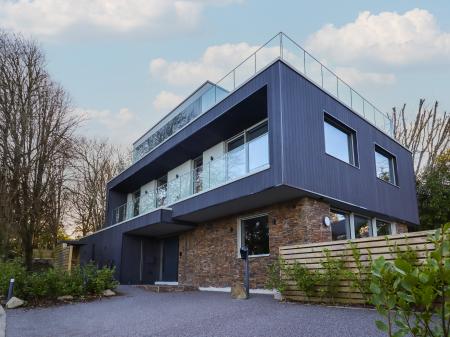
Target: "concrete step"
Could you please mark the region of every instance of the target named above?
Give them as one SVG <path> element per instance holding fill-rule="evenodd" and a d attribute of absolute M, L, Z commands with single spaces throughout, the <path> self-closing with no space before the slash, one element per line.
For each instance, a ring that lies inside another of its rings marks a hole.
<path fill-rule="evenodd" d="M 193 286 L 183 285 L 135 285 L 135 287 L 145 290 L 159 293 L 168 292 L 181 292 L 192 291 L 196 291 L 199 289 Z"/>

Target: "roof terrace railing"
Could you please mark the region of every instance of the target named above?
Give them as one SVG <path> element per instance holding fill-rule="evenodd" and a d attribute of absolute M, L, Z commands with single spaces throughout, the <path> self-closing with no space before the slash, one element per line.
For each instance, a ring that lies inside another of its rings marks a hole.
<path fill-rule="evenodd" d="M 215 84 L 209 83 L 207 87 L 201 87 L 201 91 L 192 103 L 188 101 L 192 96 L 175 109 L 160 122 L 136 142 L 133 152 L 133 163 L 137 161 L 143 157 L 218 103 L 247 81 L 276 60 L 281 59 L 291 66 L 304 76 L 384 132 L 392 137 L 393 133 L 392 123 L 388 115 L 382 112 L 339 77 L 284 33 L 280 32 L 254 52 Z"/>

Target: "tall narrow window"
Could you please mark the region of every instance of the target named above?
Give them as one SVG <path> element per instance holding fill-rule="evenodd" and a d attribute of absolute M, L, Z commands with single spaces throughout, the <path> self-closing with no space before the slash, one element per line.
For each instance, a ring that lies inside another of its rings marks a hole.
<path fill-rule="evenodd" d="M 250 172 L 264 166 L 265 165 L 269 164 L 268 137 L 268 126 L 267 122 L 265 122 L 248 131 L 246 135 L 246 141 L 248 144 L 248 171 Z"/>
<path fill-rule="evenodd" d="M 325 114 L 324 126 L 325 142 L 325 149 L 326 153 L 352 165 L 358 166 L 357 160 L 356 149 L 356 139 L 354 131 L 350 129 L 338 121 L 331 117 Z"/>
<path fill-rule="evenodd" d="M 136 191 L 135 191 L 132 196 L 133 202 L 133 216 L 135 216 L 139 215 L 140 197 L 140 189 Z"/>
<path fill-rule="evenodd" d="M 397 185 L 396 162 L 394 156 L 389 153 L 378 146 L 375 146 L 375 154 L 376 174 L 379 179 L 383 180 L 392 184 Z"/>
<path fill-rule="evenodd" d="M 333 241 L 350 239 L 350 225 L 349 218 L 348 214 L 343 212 L 337 211 L 331 211 L 331 225 L 332 239 Z"/>
<path fill-rule="evenodd" d="M 244 134 L 243 134 L 231 140 L 227 144 L 227 180 L 231 180 L 242 176 L 246 174 L 246 162 L 245 139 Z"/>
<path fill-rule="evenodd" d="M 164 205 L 167 197 L 167 174 L 157 179 L 156 183 L 156 206 L 159 207 Z"/>
<path fill-rule="evenodd" d="M 202 189 L 202 183 L 203 163 L 203 158 L 204 157 L 200 156 L 193 160 L 193 192 L 194 194 L 200 192 Z"/>
<path fill-rule="evenodd" d="M 248 247 L 249 255 L 256 255 L 269 254 L 269 238 L 268 215 L 251 218 L 241 220 L 241 247 L 244 246 Z"/>

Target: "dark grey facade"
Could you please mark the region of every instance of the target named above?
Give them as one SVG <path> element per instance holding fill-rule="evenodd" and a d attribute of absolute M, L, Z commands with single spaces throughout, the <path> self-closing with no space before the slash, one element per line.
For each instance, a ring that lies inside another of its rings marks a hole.
<path fill-rule="evenodd" d="M 291 199 L 306 196 L 324 200 L 334 207 L 407 224 L 412 227 L 418 224 L 418 216 L 413 166 L 411 153 L 388 136 L 304 77 L 282 61 L 278 60 L 262 71 L 205 113 L 201 115 L 108 183 L 107 217 L 104 229 L 82 239 L 81 259 L 83 263 L 92 259 L 102 265 L 113 264 L 117 269 L 117 275 L 122 283 L 151 283 L 158 280 L 176 281 L 177 256 L 178 252 L 177 234 L 213 219 Z M 187 198 L 116 224 L 113 220 L 115 209 L 127 201 L 127 194 L 189 160 L 197 157 L 209 148 L 220 142 L 224 141 L 267 117 L 269 165 L 261 170 Z M 325 114 L 333 117 L 353 130 L 357 140 L 356 145 L 358 165 L 351 165 L 325 153 L 324 118 Z M 374 152 L 376 144 L 395 156 L 397 168 L 397 187 L 376 177 Z"/>

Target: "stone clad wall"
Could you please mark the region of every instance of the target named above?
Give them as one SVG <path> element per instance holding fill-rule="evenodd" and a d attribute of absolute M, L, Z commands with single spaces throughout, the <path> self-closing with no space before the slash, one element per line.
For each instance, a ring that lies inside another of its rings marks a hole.
<path fill-rule="evenodd" d="M 330 209 L 329 205 L 321 201 L 305 197 L 300 199 L 273 205 L 260 209 L 219 219 L 200 225 L 194 230 L 181 234 L 179 240 L 179 284 L 206 287 L 229 287 L 238 281 L 242 283 L 243 267 L 243 261 L 238 256 L 237 238 L 239 218 L 253 215 L 268 214 L 269 234 L 270 256 L 250 258 L 251 288 L 263 288 L 266 281 L 266 270 L 269 263 L 276 259 L 279 253 L 279 247 L 284 245 L 330 241 L 331 237 L 330 229 L 322 225 L 323 216 L 329 215 Z"/>

